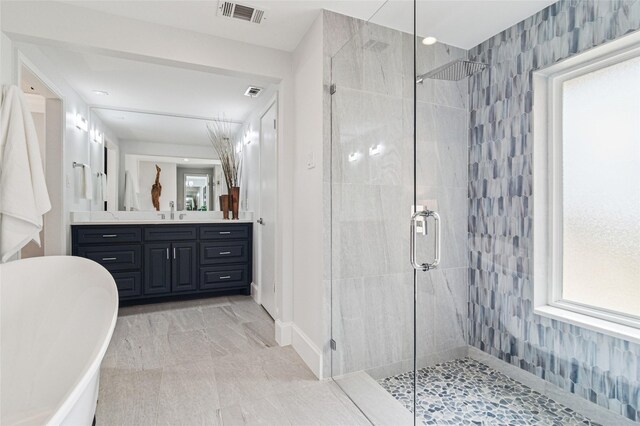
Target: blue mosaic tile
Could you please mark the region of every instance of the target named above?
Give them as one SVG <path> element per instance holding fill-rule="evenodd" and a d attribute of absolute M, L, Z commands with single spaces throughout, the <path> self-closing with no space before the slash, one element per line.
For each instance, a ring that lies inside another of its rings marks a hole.
<path fill-rule="evenodd" d="M 533 135 L 532 72 L 566 58 L 640 29 L 640 0 L 564 0 L 554 4 L 469 50 L 469 59 L 488 63 L 487 69 L 469 78 L 469 114 L 470 126 L 468 175 L 469 299 L 469 341 L 471 345 L 534 374 L 562 388 L 635 421 L 640 421 L 640 345 L 607 336 L 561 322 L 533 315 L 532 239 L 533 220 L 532 161 Z"/>

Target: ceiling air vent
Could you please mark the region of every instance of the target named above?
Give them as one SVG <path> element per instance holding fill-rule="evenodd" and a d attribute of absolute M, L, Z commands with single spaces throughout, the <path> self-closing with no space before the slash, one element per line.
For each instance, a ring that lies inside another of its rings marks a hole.
<path fill-rule="evenodd" d="M 218 15 L 224 17 L 237 19 L 260 24 L 262 21 L 266 20 L 265 11 L 245 4 L 240 4 L 228 1 L 219 1 Z"/>
<path fill-rule="evenodd" d="M 250 97 L 254 98 L 258 97 L 261 93 L 263 89 L 258 87 L 253 86 L 249 86 L 247 90 L 245 91 L 244 95 Z"/>

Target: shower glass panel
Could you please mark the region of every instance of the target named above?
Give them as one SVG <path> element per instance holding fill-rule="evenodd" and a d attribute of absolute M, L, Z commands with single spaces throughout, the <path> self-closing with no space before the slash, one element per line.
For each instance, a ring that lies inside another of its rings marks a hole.
<path fill-rule="evenodd" d="M 447 380 L 449 373 L 457 368 L 456 360 L 465 358 L 468 354 L 467 339 L 468 264 L 467 243 L 468 97 L 469 76 L 484 69 L 484 64 L 467 61 L 467 50 L 441 43 L 423 44 L 424 37 L 433 36 L 433 15 L 426 12 L 427 2 L 419 2 L 416 6 L 417 47 L 416 52 L 416 178 L 415 191 L 417 210 L 436 212 L 440 219 L 440 233 L 431 217 L 426 220 L 426 235 L 416 235 L 417 257 L 418 263 L 431 262 L 436 256 L 435 250 L 436 238 L 440 240 L 439 261 L 437 268 L 426 271 L 418 271 L 416 275 L 416 394 L 415 409 L 416 423 L 428 422 L 445 423 L 458 419 L 460 407 L 446 398 L 440 399 L 432 383 Z"/>
<path fill-rule="evenodd" d="M 409 228 L 414 196 L 414 38 L 412 34 L 384 25 L 385 19 L 398 12 L 406 19 L 405 29 L 413 26 L 413 4 L 409 2 L 389 2 L 368 22 L 327 14 L 325 30 L 334 34 L 331 24 L 337 22 L 343 32 L 347 27 L 352 33 L 348 41 L 331 58 L 331 81 L 335 88 L 331 97 L 331 272 L 332 337 L 335 342 L 331 355 L 331 376 L 374 424 L 413 424 L 413 376 L 415 343 L 414 328 L 414 270 L 411 266 Z M 402 402 L 392 396 L 382 385 L 383 379 L 403 374 L 410 386 L 402 389 Z"/>
<path fill-rule="evenodd" d="M 331 58 L 331 172 L 331 313 L 332 327 L 331 376 L 374 424 L 421 424 L 427 404 L 420 405 L 429 372 L 425 367 L 467 356 L 467 196 L 468 76 L 482 70 L 485 65 L 468 62 L 465 50 L 439 43 L 422 44 L 429 28 L 421 28 L 421 2 L 388 2 L 367 22 L 343 17 L 339 24 L 353 32 L 347 41 Z M 328 15 L 327 31 L 332 32 L 331 23 L 339 20 Z M 418 29 L 418 37 L 414 37 L 414 10 Z M 406 23 L 398 24 L 398 16 L 406 17 Z"/>

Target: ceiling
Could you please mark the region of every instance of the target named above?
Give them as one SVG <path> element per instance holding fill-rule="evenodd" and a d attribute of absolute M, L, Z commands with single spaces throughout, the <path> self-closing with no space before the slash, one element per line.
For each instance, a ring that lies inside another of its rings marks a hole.
<path fill-rule="evenodd" d="M 48 46 L 36 46 L 40 51 L 52 61 L 58 71 L 88 105 L 103 108 L 94 109 L 105 125 L 111 129 L 120 140 L 133 140 L 166 143 L 176 143 L 198 145 L 210 145 L 203 119 L 223 118 L 230 121 L 240 123 L 263 101 L 262 96 L 270 96 L 275 88 L 269 82 L 255 78 L 241 78 L 118 58 L 90 53 L 79 52 Z M 22 83 L 24 91 L 37 93 L 41 83 L 25 72 Z M 243 96 L 249 85 L 261 87 L 265 90 L 258 98 Z M 104 91 L 109 95 L 99 95 L 93 91 Z"/>
<path fill-rule="evenodd" d="M 95 105 L 141 111 L 151 111 L 193 116 L 218 117 L 223 115 L 228 119 L 234 121 L 243 121 L 250 112 L 258 105 L 260 98 L 251 98 L 243 95 L 249 85 L 255 85 L 267 89 L 271 83 L 257 78 L 249 78 L 234 77 L 193 70 L 88 53 L 81 53 L 69 50 L 46 46 L 38 46 L 40 50 L 54 63 L 59 72 L 65 79 L 89 105 Z M 107 96 L 95 94 L 95 90 L 108 92 Z"/>
<path fill-rule="evenodd" d="M 215 118 L 223 116 L 230 121 L 243 122 L 262 100 L 243 96 L 249 85 L 265 88 L 265 93 L 274 90 L 270 82 L 259 78 L 234 77 L 84 52 L 79 52 L 51 46 L 37 46 L 52 61 L 67 81 L 89 105 L 106 107 L 96 111 L 105 124 L 122 140 L 136 140 L 203 145 L 209 145 L 204 122 L 195 118 Z M 407 32 L 412 32 L 413 1 L 407 0 L 337 0 L 330 1 L 308 0 L 265 0 L 240 2 L 265 9 L 267 13 L 266 23 L 256 24 L 217 16 L 218 0 L 126 1 L 74 0 L 67 3 L 119 16 L 175 27 L 288 51 L 293 51 L 323 8 Z M 468 49 L 551 4 L 551 0 L 417 0 L 418 34 L 434 36 L 443 42 Z M 94 91 L 105 91 L 108 95 L 98 95 Z"/>
<path fill-rule="evenodd" d="M 115 15 L 212 35 L 287 51 L 293 51 L 309 28 L 321 9 L 325 9 L 364 20 L 371 20 L 378 24 L 410 33 L 413 28 L 412 16 L 413 4 L 412 0 L 276 0 L 238 1 L 240 3 L 266 10 L 266 21 L 260 24 L 224 18 L 217 16 L 218 0 L 197 1 L 187 0 L 160 1 L 156 0 L 139 1 L 97 0 L 69 0 L 68 3 Z M 554 0 L 418 0 L 417 13 L 417 31 L 420 36 L 435 36 L 442 42 L 467 49 L 476 45 L 555 2 Z"/>

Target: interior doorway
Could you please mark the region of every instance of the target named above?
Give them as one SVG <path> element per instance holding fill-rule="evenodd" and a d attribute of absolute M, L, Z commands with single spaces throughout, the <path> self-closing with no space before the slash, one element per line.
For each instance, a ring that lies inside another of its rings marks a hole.
<path fill-rule="evenodd" d="M 260 301 L 262 305 L 273 318 L 278 318 L 276 304 L 275 265 L 275 256 L 277 184 L 277 102 L 274 102 L 261 117 L 260 128 L 260 215 L 257 226 L 260 255 L 259 259 Z"/>
<path fill-rule="evenodd" d="M 20 56 L 20 63 L 18 81 L 21 90 L 25 93 L 34 121 L 39 142 L 48 191 L 52 207 L 50 211 L 44 215 L 43 229 L 40 234 L 40 247 L 33 240 L 21 250 L 20 257 L 25 258 L 49 255 L 66 255 L 65 242 L 64 220 L 63 158 L 63 136 L 64 122 L 62 97 L 54 86 L 46 82 L 46 78 L 32 65 L 24 57 Z"/>

